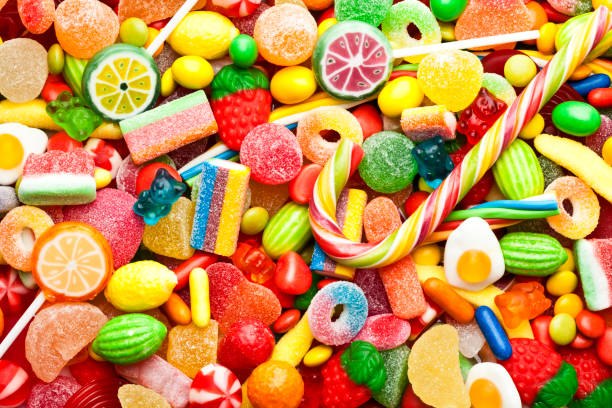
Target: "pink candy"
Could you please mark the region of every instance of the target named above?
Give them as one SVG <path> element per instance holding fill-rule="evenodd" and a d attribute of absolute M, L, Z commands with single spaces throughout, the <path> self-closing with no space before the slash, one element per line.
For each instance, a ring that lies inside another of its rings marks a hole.
<path fill-rule="evenodd" d="M 360 340 L 366 341 L 371 343 L 379 350 L 388 350 L 399 346 L 407 341 L 411 332 L 411 327 L 408 321 L 399 318 L 392 314 L 379 314 L 381 315 L 371 316 L 367 318 L 364 326 L 353 341 Z"/>
<path fill-rule="evenodd" d="M 82 387 L 77 382 L 74 378 L 63 376 L 59 376 L 49 384 L 40 383 L 33 386 L 27 402 L 27 408 L 63 408 L 65 404 L 72 395 Z"/>
<path fill-rule="evenodd" d="M 201 369 L 195 377 L 191 386 L 189 396 L 190 408 L 216 408 L 220 407 L 227 408 L 240 408 L 242 400 L 242 392 L 240 382 L 236 376 L 227 368 L 218 364 L 209 364 Z"/>

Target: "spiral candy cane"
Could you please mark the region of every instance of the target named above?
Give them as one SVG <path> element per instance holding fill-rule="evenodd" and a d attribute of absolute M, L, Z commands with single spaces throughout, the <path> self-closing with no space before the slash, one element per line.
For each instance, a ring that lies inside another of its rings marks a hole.
<path fill-rule="evenodd" d="M 341 264 L 358 268 L 377 268 L 396 262 L 410 253 L 412 249 L 432 234 L 457 204 L 493 165 L 503 151 L 518 135 L 523 128 L 587 57 L 592 60 L 607 49 L 599 45 L 603 41 L 607 45 L 610 35 L 606 36 L 612 27 L 609 10 L 601 6 L 575 28 L 570 39 L 535 77 L 512 104 L 468 153 L 462 162 L 400 227 L 380 243 L 355 243 L 344 237 L 335 219 L 336 201 L 341 191 L 363 156 L 363 150 L 349 139 L 343 139 L 333 156 L 328 161 L 316 181 L 309 209 L 310 222 L 314 237 L 323 250 L 332 258 Z"/>

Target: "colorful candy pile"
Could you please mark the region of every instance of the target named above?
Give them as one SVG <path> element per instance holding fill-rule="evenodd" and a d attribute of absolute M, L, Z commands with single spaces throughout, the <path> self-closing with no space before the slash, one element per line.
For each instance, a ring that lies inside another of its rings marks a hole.
<path fill-rule="evenodd" d="M 0 408 L 400 408 L 612 408 L 612 60 L 612 0 L 0 0 Z"/>

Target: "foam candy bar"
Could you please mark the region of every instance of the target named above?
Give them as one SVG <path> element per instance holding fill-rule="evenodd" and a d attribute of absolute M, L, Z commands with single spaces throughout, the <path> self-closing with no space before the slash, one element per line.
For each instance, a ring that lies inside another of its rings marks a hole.
<path fill-rule="evenodd" d="M 612 249 L 612 239 L 581 239 L 575 242 L 574 251 L 577 265 L 580 275 L 584 296 L 588 309 L 595 311 L 603 310 L 612 306 L 612 268 L 610 264 L 610 252 Z"/>
<path fill-rule="evenodd" d="M 209 103 L 204 91 L 198 91 L 120 122 L 120 126 L 132 158 L 136 164 L 141 164 L 171 151 L 217 132 L 218 128 Z"/>
<path fill-rule="evenodd" d="M 361 242 L 364 213 L 365 207 L 367 203 L 367 195 L 364 190 L 354 189 L 344 189 L 338 200 L 336 215 L 338 223 L 342 230 L 345 236 L 357 242 Z M 310 268 L 322 275 L 343 279 L 352 280 L 355 273 L 355 268 L 340 265 L 326 255 L 319 245 L 315 243 L 314 251 L 312 257 Z"/>
<path fill-rule="evenodd" d="M 243 165 L 229 161 L 217 159 L 212 159 L 204 163 L 191 236 L 191 244 L 193 248 L 225 256 L 231 256 L 236 248 L 243 208 L 250 177 L 250 169 Z"/>

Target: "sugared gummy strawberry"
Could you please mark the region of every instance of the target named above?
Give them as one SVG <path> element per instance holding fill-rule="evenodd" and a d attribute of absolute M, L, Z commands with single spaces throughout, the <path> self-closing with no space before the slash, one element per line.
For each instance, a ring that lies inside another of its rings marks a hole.
<path fill-rule="evenodd" d="M 587 402 L 594 403 L 597 398 L 597 405 L 586 405 L 589 406 L 612 406 L 612 375 L 612 369 L 601 362 L 598 357 L 596 351 L 592 348 L 581 350 L 565 347 L 560 352 L 565 361 L 573 366 L 577 372 L 578 384 L 578 389 L 575 396 L 576 400 L 582 400 L 587 399 Z M 598 387 L 603 388 L 595 392 Z M 571 406 L 583 406 L 575 404 Z"/>
<path fill-rule="evenodd" d="M 469 107 L 462 111 L 457 127 L 458 132 L 464 134 L 467 138 L 469 144 L 474 145 L 481 139 L 486 132 L 503 113 L 507 107 L 506 103 L 490 94 L 485 88 L 481 88 L 476 98 Z"/>
<path fill-rule="evenodd" d="M 232 64 L 221 69 L 214 78 L 211 84 L 212 91 L 211 106 L 219 128 L 219 134 L 222 140 L 230 149 L 239 150 L 243 140 L 247 133 L 259 124 L 267 123 L 271 109 L 271 95 L 269 91 L 269 81 L 263 72 L 255 68 L 241 68 Z"/>

